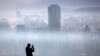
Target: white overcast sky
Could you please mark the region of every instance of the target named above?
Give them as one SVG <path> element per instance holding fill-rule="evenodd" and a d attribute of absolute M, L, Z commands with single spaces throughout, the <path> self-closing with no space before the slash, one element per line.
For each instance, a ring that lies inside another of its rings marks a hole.
<path fill-rule="evenodd" d="M 31 8 L 43 8 L 47 7 L 51 4 L 58 4 L 63 7 L 66 8 L 73 7 L 71 8 L 80 7 L 91 6 L 89 7 L 94 6 L 100 6 L 100 0 L 0 0 L 0 5 L 1 3 L 0 7 L 7 8 L 20 8 L 24 7 Z"/>

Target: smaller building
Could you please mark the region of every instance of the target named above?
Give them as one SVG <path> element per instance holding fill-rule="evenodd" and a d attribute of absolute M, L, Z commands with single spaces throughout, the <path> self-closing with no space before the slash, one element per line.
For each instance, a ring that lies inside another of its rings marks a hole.
<path fill-rule="evenodd" d="M 90 27 L 88 25 L 84 25 L 83 31 L 88 32 L 90 31 Z"/>
<path fill-rule="evenodd" d="M 26 26 L 23 24 L 19 25 L 16 25 L 16 30 L 19 31 L 25 31 L 26 30 Z"/>

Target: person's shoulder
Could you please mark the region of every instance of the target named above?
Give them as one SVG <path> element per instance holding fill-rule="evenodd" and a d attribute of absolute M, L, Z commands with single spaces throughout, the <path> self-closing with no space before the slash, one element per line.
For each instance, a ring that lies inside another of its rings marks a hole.
<path fill-rule="evenodd" d="M 28 49 L 28 47 L 25 48 Z"/>

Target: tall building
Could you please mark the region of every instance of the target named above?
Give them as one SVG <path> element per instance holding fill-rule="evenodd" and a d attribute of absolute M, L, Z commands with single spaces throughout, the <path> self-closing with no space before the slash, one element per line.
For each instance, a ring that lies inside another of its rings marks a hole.
<path fill-rule="evenodd" d="M 61 16 L 61 10 L 59 5 L 50 5 L 48 8 L 48 25 L 50 30 L 60 30 L 61 26 L 61 21 L 60 23 L 61 19 L 60 20 Z"/>

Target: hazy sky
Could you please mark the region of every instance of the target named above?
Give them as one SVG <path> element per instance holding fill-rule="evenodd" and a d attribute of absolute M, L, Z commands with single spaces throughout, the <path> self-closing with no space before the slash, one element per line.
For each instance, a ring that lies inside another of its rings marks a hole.
<path fill-rule="evenodd" d="M 76 7 L 80 7 L 91 6 L 89 7 L 94 6 L 100 6 L 100 0 L 0 0 L 0 4 L 2 4 L 0 6 L 3 7 L 10 8 L 15 7 L 19 7 L 17 8 L 22 7 L 20 8 L 24 7 L 33 8 L 31 7 L 36 8 L 42 8 L 47 7 L 51 4 L 58 4 L 63 7 L 66 8 L 71 8 L 69 7 L 75 8 Z"/>

